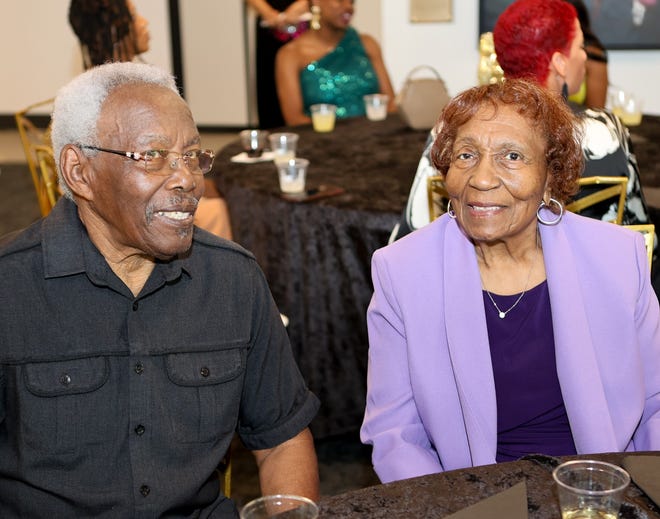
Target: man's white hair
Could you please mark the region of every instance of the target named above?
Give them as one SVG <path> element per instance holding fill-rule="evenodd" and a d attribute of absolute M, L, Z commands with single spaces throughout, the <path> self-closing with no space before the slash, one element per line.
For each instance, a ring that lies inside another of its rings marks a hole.
<path fill-rule="evenodd" d="M 60 162 L 60 153 L 66 144 L 99 146 L 101 145 L 97 131 L 97 124 L 103 103 L 113 90 L 124 85 L 137 83 L 158 85 L 170 89 L 179 95 L 174 78 L 171 74 L 153 65 L 128 62 L 114 62 L 92 68 L 81 74 L 59 90 L 55 100 L 52 118 L 51 137 L 54 155 L 57 166 L 59 181 L 64 196 L 72 199 L 72 194 L 61 173 Z M 98 152 L 91 150 L 82 151 L 91 156 Z"/>

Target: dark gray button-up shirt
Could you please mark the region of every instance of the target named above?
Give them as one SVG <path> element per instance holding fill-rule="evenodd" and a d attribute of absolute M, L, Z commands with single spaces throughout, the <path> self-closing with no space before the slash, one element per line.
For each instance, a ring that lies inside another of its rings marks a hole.
<path fill-rule="evenodd" d="M 287 336 L 263 275 L 252 255 L 238 246 L 197 230 L 188 256 L 158 264 L 137 298 L 119 280 L 89 239 L 72 202 L 62 199 L 47 218 L 0 245 L 0 517 L 222 517 L 236 514 L 234 504 L 220 495 L 216 469 L 236 430 L 248 449 L 268 449 L 296 435 L 310 423 L 318 408 L 318 399 L 307 389 L 293 359 Z"/>

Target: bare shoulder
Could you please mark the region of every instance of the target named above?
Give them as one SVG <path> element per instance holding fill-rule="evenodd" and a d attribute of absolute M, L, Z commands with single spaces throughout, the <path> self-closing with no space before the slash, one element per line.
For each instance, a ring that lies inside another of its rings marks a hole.
<path fill-rule="evenodd" d="M 296 68 L 301 68 L 311 61 L 310 56 L 310 48 L 314 48 L 312 43 L 305 33 L 297 38 L 287 43 L 278 50 L 277 59 L 291 64 L 295 64 Z"/>
<path fill-rule="evenodd" d="M 380 51 L 380 46 L 378 42 L 375 38 L 368 34 L 360 33 L 360 38 L 363 45 L 367 54 L 371 56 L 380 54 L 381 50 Z"/>

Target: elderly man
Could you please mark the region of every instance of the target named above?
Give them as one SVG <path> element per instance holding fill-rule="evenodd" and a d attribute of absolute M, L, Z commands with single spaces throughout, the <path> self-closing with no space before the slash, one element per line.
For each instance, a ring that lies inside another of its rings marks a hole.
<path fill-rule="evenodd" d="M 51 133 L 64 195 L 50 215 L 25 231 L 2 241 L 0 252 L 0 517 L 236 517 L 236 505 L 220 493 L 216 468 L 229 447 L 234 431 L 255 454 L 263 494 L 288 493 L 318 498 L 318 475 L 315 451 L 308 425 L 318 409 L 318 399 L 307 389 L 294 362 L 286 334 L 264 278 L 252 255 L 234 244 L 193 227 L 193 218 L 214 153 L 200 148 L 200 138 L 188 106 L 178 94 L 172 76 L 148 64 L 114 63 L 90 69 L 62 89 L 56 99 Z"/>

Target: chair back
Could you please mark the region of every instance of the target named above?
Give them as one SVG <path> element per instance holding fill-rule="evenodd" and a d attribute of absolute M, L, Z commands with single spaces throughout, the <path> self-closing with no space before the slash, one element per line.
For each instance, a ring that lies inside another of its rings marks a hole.
<path fill-rule="evenodd" d="M 570 203 L 566 205 L 566 210 L 578 213 L 591 206 L 609 199 L 618 199 L 617 215 L 615 220 L 611 223 L 621 225 L 623 221 L 623 214 L 626 198 L 627 177 L 592 176 L 580 178 L 578 182 L 581 189 L 586 186 L 603 186 L 594 192 Z"/>
<path fill-rule="evenodd" d="M 26 108 L 15 113 L 15 119 L 18 131 L 24 150 L 28 167 L 31 174 L 41 213 L 43 217 L 48 214 L 52 208 L 52 205 L 48 195 L 48 191 L 43 181 L 39 166 L 39 161 L 36 150 L 36 146 L 50 146 L 50 144 L 47 130 L 42 129 L 37 126 L 34 121 L 35 116 L 34 111 L 41 108 L 52 107 L 54 99 L 49 99 L 31 105 Z"/>
<path fill-rule="evenodd" d="M 40 180 L 44 186 L 50 207 L 51 208 L 54 206 L 61 194 L 58 188 L 58 179 L 57 170 L 53 153 L 52 147 L 45 145 L 35 145 L 34 149 L 37 158 L 40 175 Z"/>
<path fill-rule="evenodd" d="M 655 232 L 655 228 L 654 224 L 640 224 L 636 225 L 628 225 L 624 226 L 625 228 L 642 233 L 644 237 L 648 258 L 649 268 L 651 268 L 653 259 L 653 255 Z"/>
<path fill-rule="evenodd" d="M 428 202 L 430 221 L 434 220 L 447 211 L 449 200 L 449 195 L 445 188 L 444 177 L 440 175 L 435 175 L 427 177 L 427 188 Z"/>
<path fill-rule="evenodd" d="M 220 463 L 217 469 L 218 474 L 220 481 L 220 490 L 224 496 L 230 498 L 231 490 L 231 478 L 232 466 L 231 451 L 232 447 L 230 446 L 227 452 Z"/>

